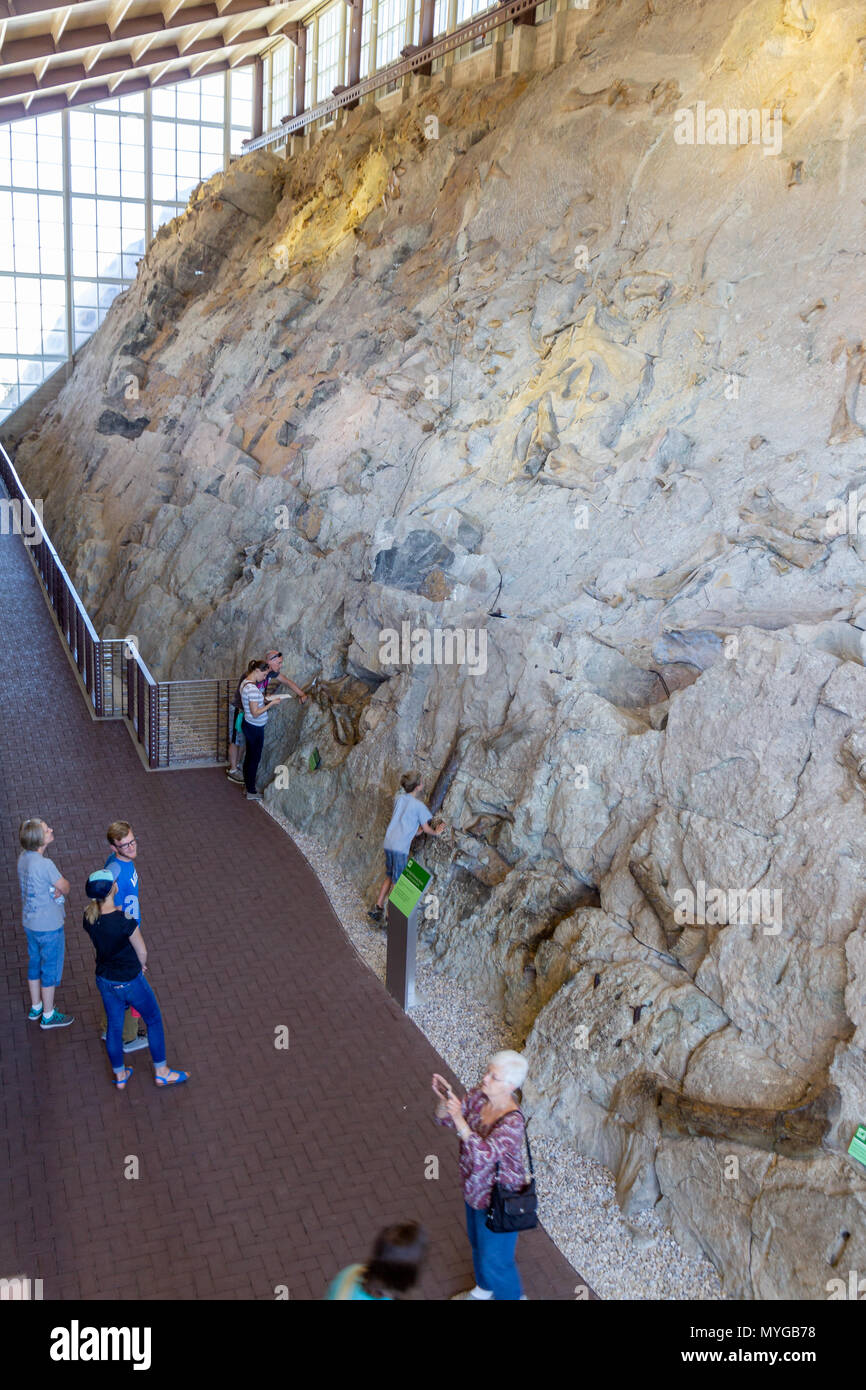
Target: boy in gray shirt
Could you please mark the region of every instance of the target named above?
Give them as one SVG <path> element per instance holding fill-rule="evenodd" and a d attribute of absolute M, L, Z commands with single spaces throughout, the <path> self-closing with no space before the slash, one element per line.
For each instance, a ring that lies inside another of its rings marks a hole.
<path fill-rule="evenodd" d="M 431 813 L 418 796 L 422 792 L 420 775 L 414 771 L 404 774 L 401 780 L 401 791 L 397 794 L 391 819 L 386 830 L 384 845 L 386 873 L 376 904 L 367 914 L 373 922 L 382 922 L 384 915 L 384 903 L 394 884 L 400 877 L 407 864 L 412 842 L 419 831 L 437 837 L 444 833 L 444 825 L 435 830 L 431 823 Z"/>
<path fill-rule="evenodd" d="M 70 890 L 70 884 L 44 852 L 54 839 L 54 831 L 40 818 L 29 818 L 20 825 L 19 838 L 22 849 L 17 864 L 22 901 L 22 918 L 28 945 L 28 982 L 31 1000 L 30 1021 L 39 1021 L 42 1029 L 65 1027 L 74 1021 L 72 1016 L 65 1015 L 54 1007 L 54 991 L 61 981 L 65 951 L 64 917 L 66 896 Z"/>

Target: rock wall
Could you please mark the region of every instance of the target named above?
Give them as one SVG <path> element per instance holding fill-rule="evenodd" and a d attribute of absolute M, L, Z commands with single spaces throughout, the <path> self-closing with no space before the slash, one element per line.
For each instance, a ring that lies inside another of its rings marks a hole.
<path fill-rule="evenodd" d="M 436 85 L 385 116 L 369 105 L 292 163 L 252 155 L 197 190 L 185 215 L 160 230 L 131 289 L 117 301 L 59 399 L 18 450 L 18 464 L 102 633 L 133 633 L 161 677 L 231 673 L 277 638 L 289 673 L 313 687 L 310 707 L 284 706 L 268 727 L 266 799 L 327 842 L 368 891 L 379 881 L 381 837 L 401 771 L 416 765 L 452 833 L 425 848 L 440 907 L 424 928 L 437 956 L 526 1035 L 534 1122 L 611 1165 L 627 1212 L 658 1204 L 681 1241 L 713 1258 L 733 1298 L 825 1298 L 828 1280 L 866 1266 L 866 1173 L 845 1151 L 866 1110 L 864 539 L 834 504 L 866 483 L 862 257 L 866 82 L 860 7 L 831 0 L 767 3 L 598 0 L 578 28 L 576 49 L 558 69 L 461 92 Z"/>

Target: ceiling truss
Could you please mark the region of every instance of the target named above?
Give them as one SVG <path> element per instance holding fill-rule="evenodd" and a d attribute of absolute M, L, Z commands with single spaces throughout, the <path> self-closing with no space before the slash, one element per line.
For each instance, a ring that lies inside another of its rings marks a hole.
<path fill-rule="evenodd" d="M 312 0 L 161 0 L 68 0 L 0 0 L 0 123 L 120 96 L 247 64 L 270 47 L 278 36 L 296 34 L 299 15 L 312 7 Z"/>

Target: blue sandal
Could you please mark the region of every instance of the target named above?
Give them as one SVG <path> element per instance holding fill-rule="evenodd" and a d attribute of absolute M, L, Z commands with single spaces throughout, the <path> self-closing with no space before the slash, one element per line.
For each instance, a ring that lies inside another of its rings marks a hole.
<path fill-rule="evenodd" d="M 155 1073 L 155 1080 L 157 1085 L 162 1087 L 182 1084 L 189 1079 L 189 1074 L 183 1071 L 178 1071 L 176 1079 L 170 1080 Z M 177 1069 L 169 1069 L 170 1071 Z"/>
<path fill-rule="evenodd" d="M 125 1074 L 123 1079 L 119 1079 L 115 1073 L 114 1083 L 117 1089 L 124 1090 L 133 1073 L 133 1067 L 124 1068 Z"/>

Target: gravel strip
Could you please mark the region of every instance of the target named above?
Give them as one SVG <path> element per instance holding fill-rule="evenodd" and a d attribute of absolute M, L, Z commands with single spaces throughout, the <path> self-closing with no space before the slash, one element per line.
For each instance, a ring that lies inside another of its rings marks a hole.
<path fill-rule="evenodd" d="M 604 1300 L 716 1300 L 724 1298 L 717 1273 L 709 1262 L 689 1259 L 654 1213 L 647 1212 L 626 1221 L 617 1205 L 612 1173 L 603 1165 L 562 1142 L 540 1136 L 532 1139 L 536 1176 L 542 1203 L 544 1228 L 564 1255 Z M 425 946 L 419 940 L 416 979 L 419 1001 L 408 1014 L 466 1087 L 477 1083 L 491 1054 L 516 1042 L 501 1020 L 473 998 L 461 984 L 432 964 Z M 368 922 L 366 905 L 354 885 L 315 838 L 298 830 L 270 805 L 262 807 L 288 833 L 319 879 L 350 941 L 367 966 L 384 982 L 386 954 L 386 934 Z M 576 1278 L 576 1298 L 581 1288 Z"/>

